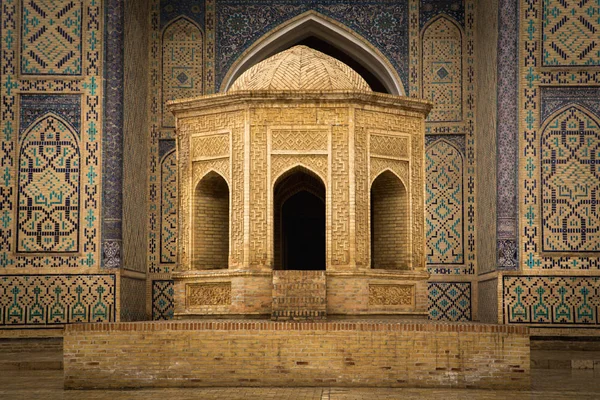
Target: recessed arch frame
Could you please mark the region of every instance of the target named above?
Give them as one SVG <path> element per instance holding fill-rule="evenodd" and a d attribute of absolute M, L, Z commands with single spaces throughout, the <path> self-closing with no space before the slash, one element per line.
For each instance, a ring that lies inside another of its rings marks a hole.
<path fill-rule="evenodd" d="M 315 11 L 311 10 L 290 19 L 264 35 L 239 56 L 229 69 L 222 81 L 220 87 L 220 92 L 226 92 L 239 76 L 248 69 L 259 62 L 310 36 L 314 36 L 328 43 L 350 55 L 379 80 L 390 94 L 402 96 L 407 95 L 404 86 L 397 72 L 388 59 L 375 47 L 359 34 L 340 23 Z"/>
<path fill-rule="evenodd" d="M 330 220 L 331 210 L 331 196 L 330 189 L 328 185 L 328 180 L 312 168 L 304 163 L 300 162 L 296 162 L 288 167 L 277 175 L 271 177 L 269 184 L 269 192 L 267 196 L 267 224 L 268 228 L 267 233 L 268 237 L 267 244 L 267 258 L 272 268 L 275 264 L 274 255 L 274 233 L 274 222 L 275 188 L 286 177 L 298 172 L 306 174 L 318 180 L 325 190 L 325 195 L 324 199 L 325 205 L 326 235 L 326 269 L 329 264 L 329 260 L 331 241 L 331 235 L 328 234 L 331 224 Z"/>

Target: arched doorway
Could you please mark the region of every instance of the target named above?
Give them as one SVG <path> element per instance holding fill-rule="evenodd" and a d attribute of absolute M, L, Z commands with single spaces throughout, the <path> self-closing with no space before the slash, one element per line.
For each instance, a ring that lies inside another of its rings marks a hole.
<path fill-rule="evenodd" d="M 214 269 L 227 269 L 229 254 L 229 191 L 228 184 L 222 176 L 215 172 L 210 172 L 201 179 L 194 192 L 193 209 L 193 258 L 192 262 L 195 269 L 201 270 Z"/>
<path fill-rule="evenodd" d="M 325 186 L 319 178 L 304 168 L 296 168 L 278 180 L 274 188 L 274 269 L 293 270 L 325 270 L 326 262 L 326 223 Z"/>
<path fill-rule="evenodd" d="M 409 220 L 407 191 L 403 183 L 396 175 L 389 171 L 385 171 L 374 180 L 371 187 L 371 267 L 375 269 L 409 269 Z"/>

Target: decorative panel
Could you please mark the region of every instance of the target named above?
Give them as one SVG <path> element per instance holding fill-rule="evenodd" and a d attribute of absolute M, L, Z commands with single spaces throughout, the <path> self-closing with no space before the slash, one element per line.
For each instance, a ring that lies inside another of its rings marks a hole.
<path fill-rule="evenodd" d="M 175 127 L 174 117 L 166 108 L 167 101 L 201 95 L 203 86 L 202 76 L 203 66 L 203 37 L 200 28 L 194 23 L 186 18 L 181 17 L 170 24 L 164 30 L 162 41 L 162 127 Z"/>
<path fill-rule="evenodd" d="M 82 31 L 86 29 L 82 24 L 83 4 L 82 0 L 62 1 L 36 0 L 21 1 L 21 75 L 46 75 L 61 76 L 82 75 Z"/>
<path fill-rule="evenodd" d="M 153 280 L 152 285 L 152 320 L 168 320 L 173 319 L 174 307 L 174 282 L 171 280 Z"/>
<path fill-rule="evenodd" d="M 591 0 L 576 1 L 554 0 L 543 0 L 542 5 L 543 13 L 542 36 L 542 56 L 543 66 L 585 66 L 600 65 L 600 20 L 598 16 L 600 12 L 600 2 Z"/>
<path fill-rule="evenodd" d="M 272 138 L 271 147 L 273 151 L 316 151 L 320 150 L 325 151 L 328 149 L 328 131 L 322 129 L 318 130 L 306 129 L 308 130 L 296 129 L 271 129 Z"/>
<path fill-rule="evenodd" d="M 192 160 L 199 159 L 206 159 L 224 157 L 229 157 L 230 139 L 230 135 L 226 133 L 224 134 L 220 134 L 196 136 L 191 139 L 191 144 Z"/>
<path fill-rule="evenodd" d="M 69 323 L 92 322 L 114 322 L 116 314 L 116 298 L 115 275 L 1 275 L 0 280 L 0 325 L 57 325 Z"/>
<path fill-rule="evenodd" d="M 177 160 L 175 151 L 172 151 L 164 156 L 161 163 L 161 219 L 160 242 L 160 257 L 161 263 L 170 264 L 176 263 L 177 250 L 176 246 L 177 226 Z"/>
<path fill-rule="evenodd" d="M 428 117 L 428 121 L 439 122 L 462 121 L 462 38 L 460 28 L 452 21 L 445 17 L 439 17 L 429 24 L 423 31 L 422 44 L 422 60 L 423 98 L 434 102 L 434 107 Z"/>
<path fill-rule="evenodd" d="M 547 124 L 541 135 L 542 227 L 542 250 L 548 252 L 600 252 L 600 211 L 597 206 L 600 188 L 600 127 L 595 117 L 575 106 L 571 106 L 558 113 Z"/>
<path fill-rule="evenodd" d="M 369 300 L 368 302 L 369 306 L 414 306 L 414 285 L 374 284 L 369 284 Z"/>
<path fill-rule="evenodd" d="M 597 326 L 599 322 L 600 310 L 600 277 L 582 276 L 571 277 L 565 276 L 503 276 L 502 286 L 503 304 L 503 322 L 519 324 L 555 324 L 560 325 L 569 324 L 592 325 Z"/>
<path fill-rule="evenodd" d="M 428 284 L 429 320 L 441 320 L 457 322 L 458 321 L 471 321 L 471 282 L 430 282 Z"/>
<path fill-rule="evenodd" d="M 56 116 L 51 114 L 35 122 L 22 140 L 19 156 L 18 182 L 17 251 L 25 253 L 48 252 L 77 252 L 79 248 L 80 207 L 79 203 L 80 181 L 80 154 L 75 132 L 68 124 Z"/>
<path fill-rule="evenodd" d="M 186 294 L 187 306 L 191 307 L 213 305 L 231 305 L 231 282 L 220 282 L 218 283 L 186 284 Z"/>
<path fill-rule="evenodd" d="M 370 154 L 373 156 L 378 156 L 396 158 L 410 158 L 410 139 L 407 137 L 403 137 L 392 135 L 370 134 Z"/>
<path fill-rule="evenodd" d="M 0 227 L 0 266 L 8 273 L 15 273 L 17 268 L 51 269 L 61 273 L 68 269 L 77 273 L 100 266 L 101 245 L 103 125 L 104 28 L 103 3 L 90 0 L 77 1 L 3 0 L 1 8 L 1 45 L 0 73 L 2 100 L 0 127 L 2 178 L 0 182 L 0 209 L 4 223 Z M 27 160 L 46 164 L 45 171 L 35 166 L 21 165 Z M 47 136 L 53 129 L 59 140 L 52 140 Z M 34 202 L 45 202 L 40 208 L 33 210 Z M 44 135 L 42 152 L 38 145 Z M 32 208 L 27 209 L 29 200 Z"/>
<path fill-rule="evenodd" d="M 460 151 L 449 141 L 443 139 L 430 144 L 426 151 L 426 209 L 427 263 L 432 264 L 464 264 L 464 255 L 463 188 L 463 157 Z"/>

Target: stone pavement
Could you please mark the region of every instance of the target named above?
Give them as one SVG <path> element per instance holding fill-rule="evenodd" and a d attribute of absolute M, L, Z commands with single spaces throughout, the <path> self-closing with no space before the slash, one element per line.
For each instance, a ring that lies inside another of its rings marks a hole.
<path fill-rule="evenodd" d="M 63 391 L 62 386 L 62 371 L 35 371 L 13 370 L 0 373 L 0 399 L 28 399 L 69 400 L 73 399 L 106 400 L 135 399 L 152 400 L 222 399 L 235 400 L 239 399 L 256 400 L 380 400 L 400 399 L 404 400 L 421 399 L 457 400 L 462 399 L 476 400 L 503 399 L 521 400 L 530 399 L 540 400 L 557 399 L 600 399 L 600 371 L 587 370 L 532 370 L 532 391 L 498 391 L 476 390 L 360 388 L 227 388 L 181 389 L 128 390 L 114 391 Z"/>

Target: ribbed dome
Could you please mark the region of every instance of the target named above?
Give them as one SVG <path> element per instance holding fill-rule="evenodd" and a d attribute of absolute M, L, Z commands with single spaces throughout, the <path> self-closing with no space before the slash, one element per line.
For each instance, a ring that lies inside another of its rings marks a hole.
<path fill-rule="evenodd" d="M 292 90 L 296 91 L 311 90 L 329 91 L 334 90 L 354 90 L 371 91 L 370 87 L 360 75 L 347 65 L 338 60 L 323 53 L 306 46 L 299 45 L 274 55 L 255 65 L 246 71 L 234 82 L 229 91 L 256 90 Z"/>

